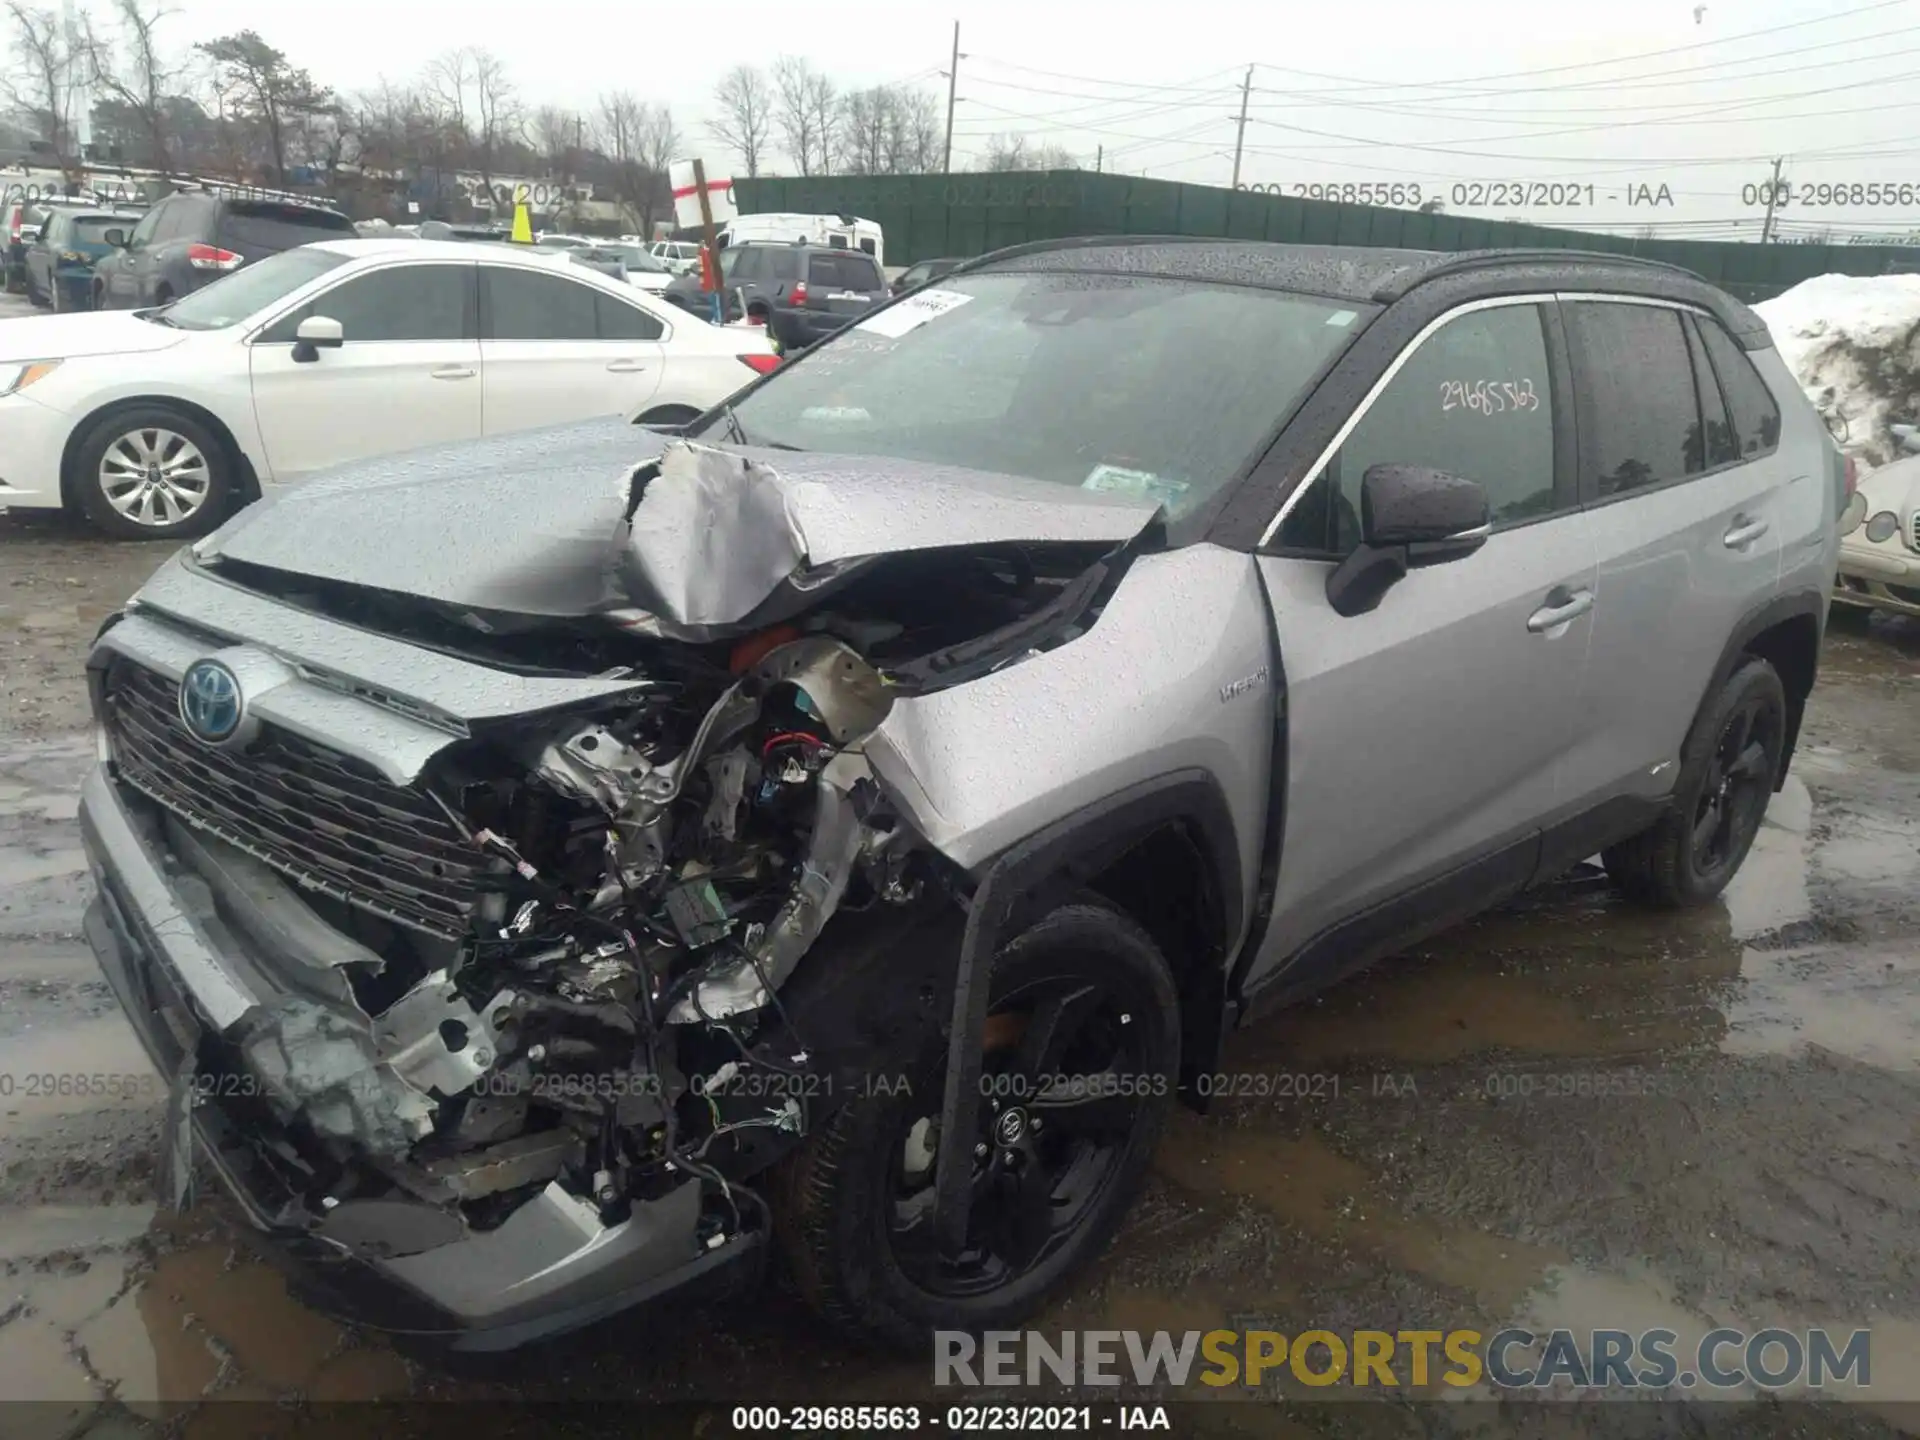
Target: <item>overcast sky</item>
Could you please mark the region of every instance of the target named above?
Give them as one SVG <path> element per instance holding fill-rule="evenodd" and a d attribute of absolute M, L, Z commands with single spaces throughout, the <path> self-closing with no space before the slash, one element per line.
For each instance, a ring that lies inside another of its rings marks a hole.
<path fill-rule="evenodd" d="M 1412 183 L 1461 210 L 1554 223 L 1656 224 L 1664 233 L 1726 236 L 1757 229 L 1764 206 L 1741 188 L 1767 179 L 1770 155 L 1783 154 L 1794 185 L 1863 182 L 1920 187 L 1913 79 L 1920 70 L 1920 0 L 1614 0 L 1526 5 L 1515 0 L 1343 0 L 1316 5 L 1190 0 L 1150 6 L 1059 0 L 951 0 L 945 11 L 844 0 L 823 4 L 725 0 L 712 32 L 699 5 L 643 6 L 599 0 L 552 4 L 385 0 L 179 0 L 172 34 L 178 44 L 251 26 L 323 82 L 346 92 L 409 75 L 453 44 L 484 44 L 505 58 L 528 104 L 588 107 L 597 93 L 620 87 L 671 107 L 700 150 L 725 159 L 703 130 L 714 81 L 738 60 L 803 54 L 850 86 L 909 81 L 943 92 L 954 19 L 962 26 L 955 157 L 971 159 L 994 131 L 1025 131 L 1111 169 L 1217 184 L 1229 181 L 1242 77 L 1255 66 L 1241 180 L 1257 184 Z M 1895 204 L 1789 205 L 1785 227 L 1839 221 L 1846 229 L 1920 229 L 1920 199 Z M 1453 187 L 1499 178 L 1577 185 L 1578 207 L 1533 194 L 1521 205 Z M 1672 205 L 1629 205 L 1628 196 L 1664 186 Z"/>

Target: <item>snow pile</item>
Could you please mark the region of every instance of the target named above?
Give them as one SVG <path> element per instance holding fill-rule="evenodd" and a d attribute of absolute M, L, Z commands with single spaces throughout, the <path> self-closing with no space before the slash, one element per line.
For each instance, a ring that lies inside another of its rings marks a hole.
<path fill-rule="evenodd" d="M 1843 447 L 1876 465 L 1888 462 L 1900 449 L 1889 425 L 1920 420 L 1920 275 L 1904 274 L 1864 277 L 1830 274 L 1806 280 L 1776 298 L 1753 307 L 1766 322 L 1784 361 L 1822 415 L 1837 415 L 1845 421 Z"/>

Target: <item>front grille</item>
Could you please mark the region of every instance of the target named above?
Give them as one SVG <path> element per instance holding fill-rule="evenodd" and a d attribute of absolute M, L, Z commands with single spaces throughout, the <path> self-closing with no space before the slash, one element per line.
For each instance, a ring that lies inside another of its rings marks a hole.
<path fill-rule="evenodd" d="M 429 798 L 411 788 L 396 786 L 351 758 L 268 725 L 245 751 L 216 750 L 192 738 L 178 716 L 176 683 L 122 660 L 108 674 L 106 717 L 120 777 L 185 820 L 244 850 L 304 886 L 413 929 L 450 938 L 466 931 L 483 858 L 469 846 Z"/>
<path fill-rule="evenodd" d="M 1920 551 L 1920 509 L 1916 509 L 1910 524 L 1910 546 L 1916 551 Z"/>

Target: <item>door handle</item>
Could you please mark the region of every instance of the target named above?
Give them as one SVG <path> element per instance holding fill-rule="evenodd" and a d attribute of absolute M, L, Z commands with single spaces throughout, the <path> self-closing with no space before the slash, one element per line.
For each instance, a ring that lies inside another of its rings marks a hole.
<path fill-rule="evenodd" d="M 610 362 L 604 368 L 610 373 L 623 374 L 638 373 L 644 371 L 647 367 L 644 361 L 627 359 Z"/>
<path fill-rule="evenodd" d="M 1738 550 L 1745 549 L 1767 533 L 1770 524 L 1765 520 L 1752 520 L 1744 516 L 1736 516 L 1733 525 L 1723 537 L 1723 543 L 1727 548 Z"/>
<path fill-rule="evenodd" d="M 1591 590 L 1568 591 L 1562 587 L 1557 587 L 1546 596 L 1547 603 L 1529 616 L 1525 625 L 1529 632 L 1537 634 L 1545 633 L 1565 624 L 1592 609 L 1595 597 Z"/>
<path fill-rule="evenodd" d="M 430 378 L 438 380 L 456 380 L 468 378 L 472 378 L 477 372 L 471 367 L 457 365 L 450 365 L 441 367 L 430 372 Z"/>

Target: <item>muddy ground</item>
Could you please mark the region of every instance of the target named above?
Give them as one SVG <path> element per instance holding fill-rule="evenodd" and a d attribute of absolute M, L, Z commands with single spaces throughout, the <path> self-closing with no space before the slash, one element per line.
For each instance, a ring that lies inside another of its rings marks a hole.
<path fill-rule="evenodd" d="M 1658 1327 L 1696 1337 L 1714 1324 L 1873 1327 L 1874 1386 L 1839 1402 L 1704 1406 L 1682 1416 L 1625 1401 L 1584 1411 L 1582 1432 L 1856 1435 L 1919 1432 L 1920 1309 L 1920 624 L 1880 621 L 1835 627 L 1791 782 L 1775 800 L 1759 847 L 1723 903 L 1676 919 L 1629 911 L 1584 873 L 1234 1038 L 1224 1068 L 1257 1076 L 1326 1075 L 1315 1100 L 1246 1096 L 1174 1120 L 1148 1190 L 1112 1252 L 1041 1325 L 1184 1330 L 1266 1322 L 1277 1328 Z M 327 1399 L 562 1397 L 705 1402 L 714 1420 L 739 1401 L 936 1400 L 925 1364 L 874 1360 L 827 1339 L 783 1285 L 712 1311 L 614 1321 L 540 1352 L 461 1368 L 421 1362 L 290 1301 L 275 1274 L 250 1258 L 217 1198 L 180 1217 L 157 1216 L 150 1198 L 159 1101 L 144 1081 L 115 1096 L 27 1095 L 34 1073 L 151 1074 L 78 936 L 88 886 L 75 825 L 75 788 L 90 758 L 79 662 L 97 623 L 164 557 L 167 547 L 111 544 L 56 524 L 0 517 L 0 1069 L 12 1081 L 0 1117 L 0 1397 L 38 1397 L 39 1407 L 0 1409 L 0 1432 L 130 1434 L 158 1424 L 187 1435 L 314 1429 Z M 1287 1385 L 1252 1403 L 1203 1405 L 1198 1429 L 1252 1435 L 1544 1433 L 1567 1412 L 1530 1403 L 1419 1405 Z"/>

